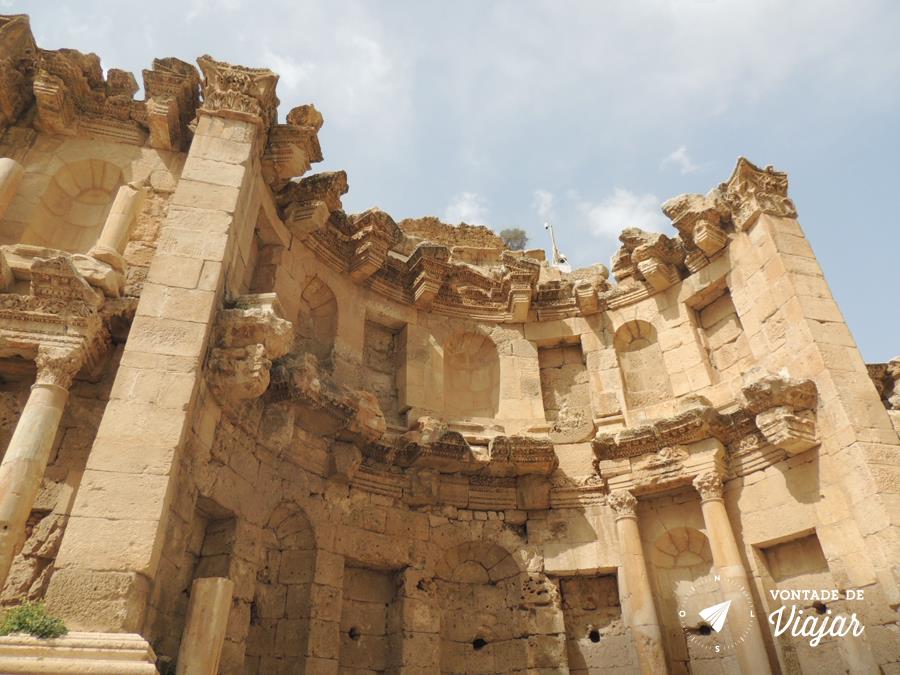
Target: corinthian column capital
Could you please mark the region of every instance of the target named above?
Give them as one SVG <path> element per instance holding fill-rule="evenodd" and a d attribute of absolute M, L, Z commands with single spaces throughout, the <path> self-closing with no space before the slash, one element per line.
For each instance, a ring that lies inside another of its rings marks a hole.
<path fill-rule="evenodd" d="M 631 492 L 627 490 L 619 490 L 611 492 L 607 498 L 607 503 L 613 510 L 616 514 L 616 518 L 636 517 L 636 512 L 637 500 Z"/>
<path fill-rule="evenodd" d="M 55 385 L 68 390 L 74 377 L 83 365 L 84 357 L 83 351 L 79 349 L 47 346 L 40 346 L 35 361 L 37 368 L 36 384 L 43 385 Z"/>
<path fill-rule="evenodd" d="M 700 494 L 702 501 L 717 499 L 722 499 L 723 487 L 722 478 L 719 472 L 711 470 L 700 474 L 693 479 L 693 485 Z"/>

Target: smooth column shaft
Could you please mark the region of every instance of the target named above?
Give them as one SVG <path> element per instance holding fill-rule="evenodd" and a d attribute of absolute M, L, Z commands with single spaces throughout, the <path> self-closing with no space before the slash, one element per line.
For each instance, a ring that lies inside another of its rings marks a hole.
<path fill-rule="evenodd" d="M 188 610 L 177 661 L 176 675 L 217 675 L 232 601 L 234 584 L 230 579 L 220 577 L 199 578 L 193 582 Z"/>
<path fill-rule="evenodd" d="M 69 392 L 64 388 L 54 384 L 34 384 L 0 466 L 0 589 L 5 582 L 15 556 L 22 544 L 27 521 L 38 494 L 49 457 Z"/>
<path fill-rule="evenodd" d="M 739 549 L 722 497 L 701 499 L 701 508 L 715 566 L 720 575 L 729 579 L 750 592 L 749 579 L 742 561 Z M 770 675 L 771 671 L 759 623 L 754 608 L 754 616 L 750 621 L 750 627 L 746 638 L 736 645 L 736 654 L 742 673 L 749 675 Z M 726 599 L 741 601 L 740 595 L 723 588 Z"/>
<path fill-rule="evenodd" d="M 621 557 L 618 580 L 623 613 L 632 631 L 642 673 L 649 675 L 668 673 L 659 626 L 636 516 L 619 516 L 616 521 L 616 527 Z"/>
<path fill-rule="evenodd" d="M 121 186 L 118 191 L 97 241 L 91 252 L 96 258 L 111 262 L 103 256 L 116 258 L 123 253 L 131 226 L 144 201 L 144 190 L 127 184 Z"/>

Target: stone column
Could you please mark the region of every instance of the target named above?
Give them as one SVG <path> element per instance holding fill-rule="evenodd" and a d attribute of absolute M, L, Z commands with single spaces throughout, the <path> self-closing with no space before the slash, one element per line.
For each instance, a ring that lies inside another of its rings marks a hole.
<path fill-rule="evenodd" d="M 97 241 L 90 251 L 90 255 L 109 264 L 118 269 L 123 268 L 122 256 L 131 226 L 144 201 L 145 193 L 141 187 L 130 184 L 126 184 L 120 187 L 105 222 Z"/>
<path fill-rule="evenodd" d="M 199 578 L 193 582 L 185 626 L 178 655 L 176 675 L 216 675 L 219 671 L 219 664 L 231 607 L 234 585 L 231 580 L 222 577 Z"/>
<path fill-rule="evenodd" d="M 24 175 L 24 169 L 18 162 L 13 159 L 4 157 L 0 159 L 0 217 L 2 217 L 15 195 Z"/>
<path fill-rule="evenodd" d="M 627 489 L 610 493 L 607 502 L 616 514 L 616 527 L 621 559 L 618 577 L 619 590 L 624 620 L 631 629 L 642 673 L 646 675 L 655 675 L 669 673 L 662 643 L 660 626 L 658 621 L 641 541 L 636 510 L 637 500 Z"/>
<path fill-rule="evenodd" d="M 772 674 L 756 612 L 751 600 L 735 589 L 741 587 L 750 595 L 750 582 L 741 558 L 740 550 L 729 520 L 722 495 L 723 489 L 721 475 L 716 471 L 708 471 L 696 477 L 692 483 L 700 494 L 702 512 L 713 559 L 713 563 L 719 576 L 726 578 L 735 583 L 722 587 L 724 597 L 738 604 L 746 601 L 751 602 L 750 628 L 746 636 L 736 647 L 736 654 L 742 673 L 749 675 L 763 675 Z"/>
<path fill-rule="evenodd" d="M 14 558 L 23 543 L 26 523 L 37 496 L 67 399 L 72 379 L 82 364 L 82 355 L 73 349 L 40 347 L 36 358 L 37 376 L 0 466 L 0 589 L 4 585 Z"/>

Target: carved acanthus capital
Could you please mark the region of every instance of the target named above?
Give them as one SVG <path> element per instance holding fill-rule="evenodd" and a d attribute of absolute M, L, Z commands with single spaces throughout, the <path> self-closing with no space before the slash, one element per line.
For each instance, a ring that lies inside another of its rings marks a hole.
<path fill-rule="evenodd" d="M 636 517 L 637 500 L 633 494 L 627 490 L 617 490 L 610 493 L 607 498 L 607 504 L 612 508 L 615 513 L 617 518 Z"/>
<path fill-rule="evenodd" d="M 204 77 L 202 84 L 203 96 L 203 103 L 200 110 L 208 114 L 254 122 L 267 131 L 275 123 L 277 111 L 278 100 L 275 92 L 278 76 L 269 69 L 259 69 L 233 65 L 213 59 L 211 56 L 205 55 L 196 59 Z"/>
<path fill-rule="evenodd" d="M 692 482 L 695 489 L 699 492 L 702 501 L 721 499 L 723 494 L 723 484 L 721 474 L 715 470 L 711 470 L 700 474 L 694 478 Z"/>
<path fill-rule="evenodd" d="M 788 196 L 788 178 L 786 173 L 776 171 L 771 165 L 762 170 L 741 156 L 738 161 L 734 171 L 729 180 L 718 189 L 731 210 L 733 223 L 740 230 L 749 229 L 756 221 L 759 215 L 763 213 L 779 217 L 795 218 L 797 214 L 793 203 Z"/>
<path fill-rule="evenodd" d="M 38 347 L 35 363 L 37 368 L 36 385 L 55 385 L 67 390 L 70 388 L 73 379 L 84 363 L 85 357 L 84 350 L 75 348 L 62 348 L 54 346 L 43 346 Z"/>
<path fill-rule="evenodd" d="M 151 147 L 169 150 L 185 150 L 189 134 L 188 127 L 195 114 L 200 101 L 199 90 L 200 78 L 195 66 L 175 58 L 154 59 L 152 69 L 142 71 L 146 96 L 145 105 L 149 130 Z"/>
<path fill-rule="evenodd" d="M 17 120 L 22 113 L 29 107 L 33 99 L 32 84 L 37 49 L 30 29 L 29 20 L 26 15 L 0 16 L 0 131 Z"/>

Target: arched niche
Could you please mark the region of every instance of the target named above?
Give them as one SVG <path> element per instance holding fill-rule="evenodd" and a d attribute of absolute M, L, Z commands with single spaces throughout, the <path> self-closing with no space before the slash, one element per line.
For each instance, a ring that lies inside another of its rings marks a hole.
<path fill-rule="evenodd" d="M 472 417 L 495 417 L 499 407 L 500 381 L 500 365 L 496 346 L 489 337 L 475 332 L 463 332 L 453 336 L 445 342 L 443 349 L 443 388 L 445 413 L 449 418 Z"/>
<path fill-rule="evenodd" d="M 119 188 L 126 180 L 121 169 L 115 165 L 99 159 L 88 159 L 68 163 L 58 170 L 41 196 L 20 243 L 49 247 L 73 253 L 85 253 L 94 245 L 98 238 Z"/>
<path fill-rule="evenodd" d="M 281 672 L 288 672 L 294 664 L 303 663 L 307 653 L 311 607 L 310 598 L 315 569 L 316 547 L 313 529 L 305 514 L 298 508 L 285 506 L 276 510 L 265 531 L 265 553 L 257 573 L 256 589 L 251 607 L 249 630 L 246 643 L 245 662 L 248 672 L 269 672 L 268 667 Z"/>
<path fill-rule="evenodd" d="M 619 327 L 615 334 L 614 345 L 622 374 L 626 404 L 630 408 L 638 408 L 666 401 L 672 397 L 672 389 L 655 328 L 648 321 L 632 320 Z"/>
<path fill-rule="evenodd" d="M 497 673 L 523 670 L 528 666 L 529 634 L 534 632 L 529 625 L 528 575 L 523 572 L 505 549 L 489 542 L 469 542 L 450 549 L 436 567 L 435 577 L 440 618 L 440 671 Z M 498 666 L 498 659 L 507 659 Z"/>
<path fill-rule="evenodd" d="M 302 288 L 300 302 L 300 310 L 296 324 L 295 347 L 302 353 L 313 353 L 317 358 L 320 365 L 329 370 L 333 368 L 333 353 L 338 326 L 338 308 L 334 294 L 327 284 L 316 275 L 306 280 Z"/>

